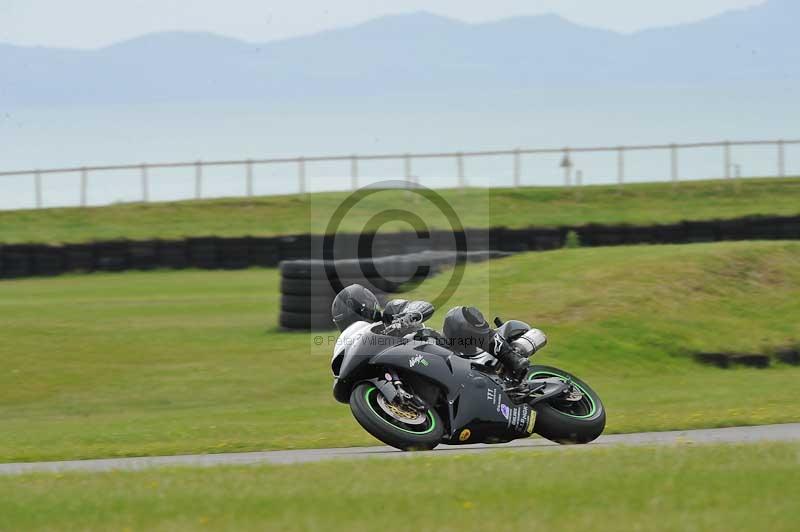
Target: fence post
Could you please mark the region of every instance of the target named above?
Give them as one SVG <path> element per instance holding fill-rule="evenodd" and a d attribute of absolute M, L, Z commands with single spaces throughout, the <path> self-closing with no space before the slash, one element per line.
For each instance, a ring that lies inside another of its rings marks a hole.
<path fill-rule="evenodd" d="M 43 202 L 42 197 L 42 189 L 41 172 L 38 170 L 36 170 L 34 175 L 35 203 L 37 209 L 43 208 L 42 207 Z"/>
<path fill-rule="evenodd" d="M 199 200 L 202 196 L 202 177 L 203 179 L 202 170 L 202 162 L 198 160 L 195 164 L 195 198 Z"/>
<path fill-rule="evenodd" d="M 145 203 L 149 202 L 149 180 L 148 169 L 147 165 L 143 163 L 140 168 L 141 174 L 141 183 L 142 201 Z"/>
<path fill-rule="evenodd" d="M 246 193 L 248 197 L 252 197 L 254 193 L 253 174 L 253 162 L 249 158 L 246 162 Z"/>
<path fill-rule="evenodd" d="M 625 176 L 625 170 L 624 147 L 620 145 L 617 149 L 617 172 L 618 184 L 620 185 L 624 184 Z"/>
<path fill-rule="evenodd" d="M 80 206 L 83 207 L 87 206 L 88 200 L 88 170 L 85 166 L 81 169 L 80 184 Z"/>
<path fill-rule="evenodd" d="M 785 156 L 784 141 L 780 139 L 777 144 L 778 148 L 778 174 L 781 178 L 785 177 L 786 172 L 785 171 Z"/>
<path fill-rule="evenodd" d="M 407 152 L 404 156 L 404 171 L 405 179 L 410 182 L 411 180 L 412 169 L 411 162 L 411 156 Z"/>
<path fill-rule="evenodd" d="M 735 166 L 735 177 L 734 190 L 737 195 L 740 191 L 740 187 L 741 169 L 741 165 L 737 164 Z"/>
<path fill-rule="evenodd" d="M 463 191 L 465 187 L 465 180 L 464 167 L 463 154 L 459 152 L 456 155 L 457 168 L 458 182 L 458 186 L 461 191 Z"/>
<path fill-rule="evenodd" d="M 297 159 L 298 165 L 298 189 L 300 194 L 304 194 L 306 191 L 306 179 L 305 160 L 303 156 Z"/>
<path fill-rule="evenodd" d="M 413 184 L 411 173 L 412 172 L 410 155 L 407 153 L 403 156 L 404 164 L 404 177 L 406 184 L 406 196 L 411 198 L 410 194 L 411 194 L 408 190 L 412 188 Z"/>
<path fill-rule="evenodd" d="M 731 146 L 729 141 L 725 141 L 723 145 L 724 147 L 724 173 L 725 179 L 730 179 L 731 175 Z"/>
<path fill-rule="evenodd" d="M 678 154 L 677 147 L 674 143 L 670 147 L 671 169 L 671 178 L 673 185 L 677 184 L 679 179 L 678 162 Z"/>
<path fill-rule="evenodd" d="M 354 191 L 358 189 L 359 174 L 358 159 L 357 155 L 351 155 L 351 189 Z"/>
<path fill-rule="evenodd" d="M 514 181 L 514 187 L 519 189 L 521 178 L 521 160 L 520 151 L 518 147 L 514 152 L 514 165 L 513 169 Z"/>
<path fill-rule="evenodd" d="M 564 170 L 564 186 L 568 188 L 572 185 L 571 175 L 572 171 L 573 164 L 570 157 L 570 151 L 568 147 L 563 150 L 564 154 L 561 164 L 561 166 Z"/>

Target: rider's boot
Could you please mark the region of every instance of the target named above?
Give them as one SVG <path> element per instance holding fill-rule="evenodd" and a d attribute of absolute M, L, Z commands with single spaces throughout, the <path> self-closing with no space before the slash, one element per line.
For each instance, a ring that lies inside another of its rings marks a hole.
<path fill-rule="evenodd" d="M 499 334 L 495 334 L 491 348 L 492 353 L 512 375 L 515 379 L 520 380 L 524 379 L 530 367 L 530 363 L 527 358 L 517 353 L 509 343 Z"/>

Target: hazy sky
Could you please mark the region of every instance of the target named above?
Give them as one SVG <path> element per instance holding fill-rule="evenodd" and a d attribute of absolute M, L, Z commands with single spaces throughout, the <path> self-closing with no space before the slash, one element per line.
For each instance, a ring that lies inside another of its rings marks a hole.
<path fill-rule="evenodd" d="M 644 28 L 693 21 L 730 9 L 762 4 L 764 0 L 451 0 L 396 0 L 380 2 L 365 0 L 296 0 L 281 2 L 266 0 L 0 0 L 0 41 L 18 44 L 94 48 L 150 32 L 166 30 L 204 30 L 252 41 L 265 41 L 310 33 L 325 29 L 355 24 L 381 15 L 424 10 L 472 22 L 491 20 L 516 15 L 555 12 L 577 23 L 627 32 Z"/>

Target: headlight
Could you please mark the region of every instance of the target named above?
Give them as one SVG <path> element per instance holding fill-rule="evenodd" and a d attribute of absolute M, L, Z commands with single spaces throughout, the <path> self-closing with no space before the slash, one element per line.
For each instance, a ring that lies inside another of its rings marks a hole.
<path fill-rule="evenodd" d="M 338 377 L 340 371 L 344 356 L 344 349 L 337 354 L 333 357 L 331 364 L 331 368 L 334 375 Z"/>

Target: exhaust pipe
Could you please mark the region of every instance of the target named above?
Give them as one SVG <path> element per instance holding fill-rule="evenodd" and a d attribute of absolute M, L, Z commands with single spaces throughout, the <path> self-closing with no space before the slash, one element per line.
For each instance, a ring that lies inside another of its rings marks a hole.
<path fill-rule="evenodd" d="M 547 337 L 541 330 L 535 329 L 531 329 L 511 343 L 514 349 L 522 356 L 528 358 L 546 346 L 547 342 Z"/>

